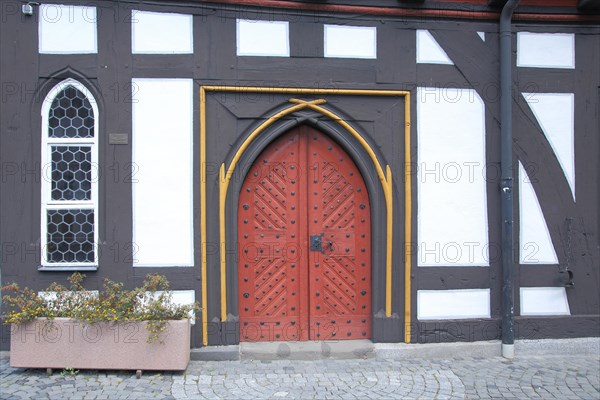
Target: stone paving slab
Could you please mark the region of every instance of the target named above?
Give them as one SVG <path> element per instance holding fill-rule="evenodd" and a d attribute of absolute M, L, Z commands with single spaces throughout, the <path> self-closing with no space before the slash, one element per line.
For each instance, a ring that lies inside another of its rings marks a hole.
<path fill-rule="evenodd" d="M 0 361 L 0 399 L 131 399 L 135 400 L 156 399 L 495 399 L 575 399 L 600 400 L 600 355 L 536 356 L 519 357 L 509 360 L 499 357 L 456 357 L 449 359 L 408 359 L 324 360 L 308 361 L 286 360 L 263 361 L 253 360 L 231 361 L 192 361 L 184 373 L 146 373 L 138 380 L 132 371 L 81 371 L 75 376 L 57 373 L 48 377 L 44 370 L 17 369 L 9 367 L 5 352 Z"/>

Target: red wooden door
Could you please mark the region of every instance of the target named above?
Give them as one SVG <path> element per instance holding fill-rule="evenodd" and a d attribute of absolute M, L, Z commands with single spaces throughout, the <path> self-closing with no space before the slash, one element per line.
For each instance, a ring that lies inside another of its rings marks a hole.
<path fill-rule="evenodd" d="M 368 195 L 362 176 L 351 159 L 331 138 L 308 126 L 300 126 L 283 135 L 262 152 L 248 172 L 241 189 L 238 212 L 238 277 L 240 317 L 240 341 L 255 341 L 350 339 L 371 338 L 371 298 L 370 209 Z"/>

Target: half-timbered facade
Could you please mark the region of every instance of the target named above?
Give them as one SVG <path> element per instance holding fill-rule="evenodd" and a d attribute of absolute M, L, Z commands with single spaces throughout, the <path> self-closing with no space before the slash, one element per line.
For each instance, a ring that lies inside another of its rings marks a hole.
<path fill-rule="evenodd" d="M 504 312 L 510 304 L 515 338 L 530 339 L 598 336 L 600 327 L 599 162 L 600 12 L 595 2 L 581 0 L 521 1 L 511 17 L 510 81 L 502 80 L 499 20 L 505 2 L 480 0 L 458 1 L 344 0 L 314 1 L 233 0 L 221 1 L 51 1 L 27 4 L 19 1 L 1 2 L 0 204 L 1 282 L 15 281 L 39 290 L 53 281 L 65 281 L 70 271 L 84 271 L 90 289 L 108 278 L 136 287 L 149 272 L 167 275 L 180 302 L 200 301 L 202 308 L 192 329 L 192 346 L 236 344 L 242 341 L 353 340 L 414 343 L 500 339 Z M 511 90 L 512 152 L 511 180 L 502 174 L 501 86 Z M 515 219 L 507 220 L 502 211 L 503 191 L 511 201 Z M 2 347 L 8 347 L 8 328 L 3 328 Z"/>

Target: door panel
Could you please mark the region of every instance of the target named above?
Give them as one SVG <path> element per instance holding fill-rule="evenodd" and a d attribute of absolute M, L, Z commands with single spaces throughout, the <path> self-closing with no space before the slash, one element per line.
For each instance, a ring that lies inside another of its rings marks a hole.
<path fill-rule="evenodd" d="M 246 176 L 240 193 L 238 217 L 238 267 L 241 341 L 312 340 L 371 338 L 370 232 L 370 209 L 367 192 L 360 173 L 351 159 L 334 141 L 313 128 L 302 126 L 290 131 L 272 143 L 257 159 Z M 311 250 L 311 236 L 316 239 Z"/>
<path fill-rule="evenodd" d="M 313 235 L 323 233 L 324 252 L 311 252 L 309 257 L 310 307 L 309 318 L 313 339 L 355 339 L 370 338 L 371 316 L 371 292 L 370 269 L 371 262 L 370 239 L 370 209 L 368 195 L 361 175 L 354 163 L 349 157 L 333 140 L 313 129 L 308 135 L 309 151 L 308 158 L 312 176 L 308 183 L 309 234 Z"/>
<path fill-rule="evenodd" d="M 301 188 L 299 177 L 300 147 L 300 135 L 290 132 L 277 140 L 261 154 L 247 174 L 240 194 L 238 216 L 239 245 L 238 276 L 241 341 L 308 340 L 302 334 L 300 313 L 306 310 L 306 296 L 301 296 L 301 284 L 306 284 L 307 271 L 300 266 L 306 263 L 305 254 L 300 247 L 300 240 L 303 234 L 300 223 L 302 210 L 297 201 Z"/>

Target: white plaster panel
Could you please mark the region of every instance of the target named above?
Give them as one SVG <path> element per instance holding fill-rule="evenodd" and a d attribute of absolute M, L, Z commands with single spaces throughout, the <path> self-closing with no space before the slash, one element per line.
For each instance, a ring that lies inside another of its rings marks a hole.
<path fill-rule="evenodd" d="M 237 56 L 274 56 L 289 57 L 289 23 L 286 21 L 269 21 L 249 20 L 237 19 Z"/>
<path fill-rule="evenodd" d="M 519 161 L 519 204 L 520 226 L 520 250 L 519 255 L 521 264 L 558 264 L 558 260 L 542 210 L 530 179 L 523 165 Z"/>
<path fill-rule="evenodd" d="M 570 187 L 574 201 L 575 199 L 575 165 L 574 142 L 574 93 L 522 93 L 541 127 L 553 150 L 562 168 Z"/>
<path fill-rule="evenodd" d="M 177 305 L 189 305 L 193 304 L 196 300 L 195 299 L 195 290 L 172 290 L 171 293 L 173 303 Z M 149 297 L 151 294 L 154 299 L 161 295 L 164 291 L 157 291 L 153 292 L 145 292 Z M 194 311 L 189 313 L 191 324 L 194 325 L 195 323 L 195 315 Z"/>
<path fill-rule="evenodd" d="M 416 63 L 435 64 L 448 64 L 453 65 L 452 61 L 443 49 L 437 42 L 428 30 L 417 30 L 416 35 Z"/>
<path fill-rule="evenodd" d="M 377 55 L 377 32 L 376 27 L 346 26 L 335 25 L 324 25 L 324 56 L 331 58 L 354 58 L 375 59 Z"/>
<path fill-rule="evenodd" d="M 417 290 L 417 319 L 422 320 L 457 319 L 484 318 L 490 318 L 490 289 L 462 289 L 458 290 Z"/>
<path fill-rule="evenodd" d="M 486 181 L 485 131 L 485 111 L 483 102 L 475 90 L 463 89 L 425 88 L 417 88 L 418 185 L 418 266 L 489 266 L 489 256 Z"/>
<path fill-rule="evenodd" d="M 523 316 L 533 316 L 537 315 L 541 316 L 548 315 L 570 315 L 570 310 L 566 291 L 564 287 L 520 287 L 520 314 Z"/>
<path fill-rule="evenodd" d="M 132 53 L 143 54 L 182 54 L 193 53 L 193 20 L 192 15 L 183 14 L 148 12 L 144 11 L 132 10 L 131 26 L 132 28 Z"/>
<path fill-rule="evenodd" d="M 99 290 L 86 290 L 84 291 L 68 291 L 64 292 L 70 295 L 77 294 L 84 298 L 89 296 L 91 298 L 97 298 L 99 294 Z M 52 301 L 58 298 L 58 292 L 54 291 L 39 291 L 37 295 L 46 301 Z"/>
<path fill-rule="evenodd" d="M 132 139 L 134 172 L 133 177 L 133 216 L 134 266 L 193 266 L 193 129 L 193 81 L 189 79 L 133 79 L 133 130 Z"/>
<path fill-rule="evenodd" d="M 522 67 L 547 68 L 552 68 L 575 69 L 575 35 L 570 33 L 545 33 L 517 32 L 517 66 Z"/>
<path fill-rule="evenodd" d="M 80 54 L 97 53 L 97 26 L 96 7 L 90 6 L 81 6 L 54 4 L 42 4 L 39 8 L 38 39 L 39 53 L 46 54 Z"/>

